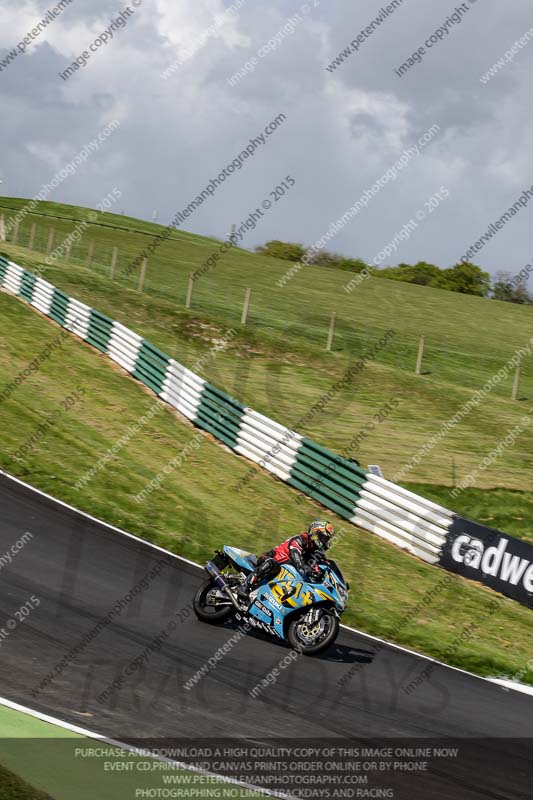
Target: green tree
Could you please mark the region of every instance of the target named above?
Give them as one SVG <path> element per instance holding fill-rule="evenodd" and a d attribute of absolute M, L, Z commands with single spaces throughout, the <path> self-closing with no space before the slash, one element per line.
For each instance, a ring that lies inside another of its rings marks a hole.
<path fill-rule="evenodd" d="M 430 285 L 433 281 L 437 279 L 441 272 L 439 267 L 424 261 L 420 261 L 413 265 L 402 263 L 395 267 L 389 267 L 382 270 L 377 274 L 384 277 L 405 282 L 421 285 Z"/>
<path fill-rule="evenodd" d="M 501 271 L 496 274 L 492 289 L 492 293 L 493 299 L 508 302 L 519 304 L 531 304 L 533 300 L 528 291 L 527 286 L 527 281 L 522 278 L 515 279 L 510 272 Z"/>
<path fill-rule="evenodd" d="M 317 266 L 324 266 L 359 273 L 368 266 L 363 260 L 350 258 L 343 255 L 331 252 L 326 250 L 322 250 L 312 258 L 310 263 Z"/>
<path fill-rule="evenodd" d="M 487 296 L 490 288 L 490 277 L 488 273 L 481 270 L 481 268 L 469 262 L 465 263 L 461 262 L 450 268 L 441 270 L 439 275 L 428 285 L 438 288 L 446 289 L 451 291 L 483 297 Z"/>
<path fill-rule="evenodd" d="M 256 247 L 256 252 L 260 254 L 276 258 L 293 262 L 299 262 L 306 252 L 304 246 L 298 243 L 284 242 L 277 240 L 271 240 L 260 246 Z"/>

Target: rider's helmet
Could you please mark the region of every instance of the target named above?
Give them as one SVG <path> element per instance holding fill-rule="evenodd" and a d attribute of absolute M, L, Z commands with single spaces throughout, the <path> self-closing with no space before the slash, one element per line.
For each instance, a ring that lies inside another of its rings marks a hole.
<path fill-rule="evenodd" d="M 334 529 L 332 524 L 323 520 L 315 520 L 309 525 L 308 532 L 309 538 L 317 548 L 327 550 L 331 545 L 334 534 Z"/>

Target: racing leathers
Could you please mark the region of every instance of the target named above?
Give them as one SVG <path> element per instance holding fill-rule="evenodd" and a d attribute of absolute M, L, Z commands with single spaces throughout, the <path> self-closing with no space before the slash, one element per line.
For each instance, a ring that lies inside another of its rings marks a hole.
<path fill-rule="evenodd" d="M 276 547 L 259 556 L 255 570 L 248 576 L 239 593 L 244 596 L 254 589 L 260 581 L 273 579 L 280 571 L 283 564 L 290 563 L 307 579 L 318 577 L 321 571 L 318 566 L 316 556 L 320 551 L 307 532 L 289 538 Z"/>

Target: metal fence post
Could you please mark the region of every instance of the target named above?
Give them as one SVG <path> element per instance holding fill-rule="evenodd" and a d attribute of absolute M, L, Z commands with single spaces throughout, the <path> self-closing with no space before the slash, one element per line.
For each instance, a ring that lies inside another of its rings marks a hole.
<path fill-rule="evenodd" d="M 241 325 L 246 325 L 249 308 L 251 295 L 251 288 L 247 288 L 244 302 L 242 314 L 241 319 Z"/>
<path fill-rule="evenodd" d="M 190 273 L 189 278 L 187 293 L 185 308 L 190 309 L 191 307 L 193 290 L 194 284 L 194 280 L 193 273 Z"/>
<path fill-rule="evenodd" d="M 416 374 L 419 375 L 421 374 L 423 360 L 425 341 L 425 336 L 420 337 L 418 354 L 416 368 Z"/>
<path fill-rule="evenodd" d="M 332 347 L 335 329 L 336 317 L 336 312 L 332 312 L 330 322 L 328 337 L 327 344 L 327 348 L 326 346 L 327 351 L 331 351 Z"/>

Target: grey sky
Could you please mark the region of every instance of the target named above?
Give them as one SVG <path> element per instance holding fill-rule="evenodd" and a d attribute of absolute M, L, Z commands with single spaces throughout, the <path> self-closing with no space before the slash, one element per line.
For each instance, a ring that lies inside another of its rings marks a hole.
<path fill-rule="evenodd" d="M 531 144 L 533 38 L 485 85 L 479 80 L 533 24 L 533 11 L 527 0 L 468 0 L 461 24 L 448 25 L 448 33 L 400 78 L 394 72 L 462 4 L 406 0 L 332 73 L 325 69 L 378 14 L 387 0 L 318 0 L 261 3 L 256 0 L 233 0 L 242 7 L 222 25 L 223 0 L 143 0 L 122 28 L 65 82 L 59 75 L 103 32 L 126 6 L 97 0 L 73 0 L 37 39 L 0 71 L 1 127 L 3 193 L 31 197 L 114 118 L 122 124 L 74 174 L 63 181 L 49 199 L 93 207 L 116 186 L 124 193 L 117 210 L 148 219 L 156 208 L 161 222 L 168 222 L 280 112 L 288 119 L 188 220 L 184 227 L 195 232 L 223 236 L 233 223 L 241 223 L 288 174 L 297 183 L 246 235 L 243 245 L 250 248 L 272 237 L 313 243 L 435 123 L 441 130 L 421 154 L 326 246 L 331 249 L 370 261 L 443 186 L 450 192 L 384 263 L 425 259 L 446 266 L 455 262 L 533 183 Z M 472 259 L 488 270 L 506 269 L 515 272 L 533 259 L 530 235 L 533 200 Z M 54 4 L 48 2 L 0 0 L 0 63 Z M 227 80 L 255 57 L 257 64 L 233 87 Z M 279 41 L 273 52 L 257 54 L 276 33 Z M 172 75 L 161 76 L 174 63 Z"/>

